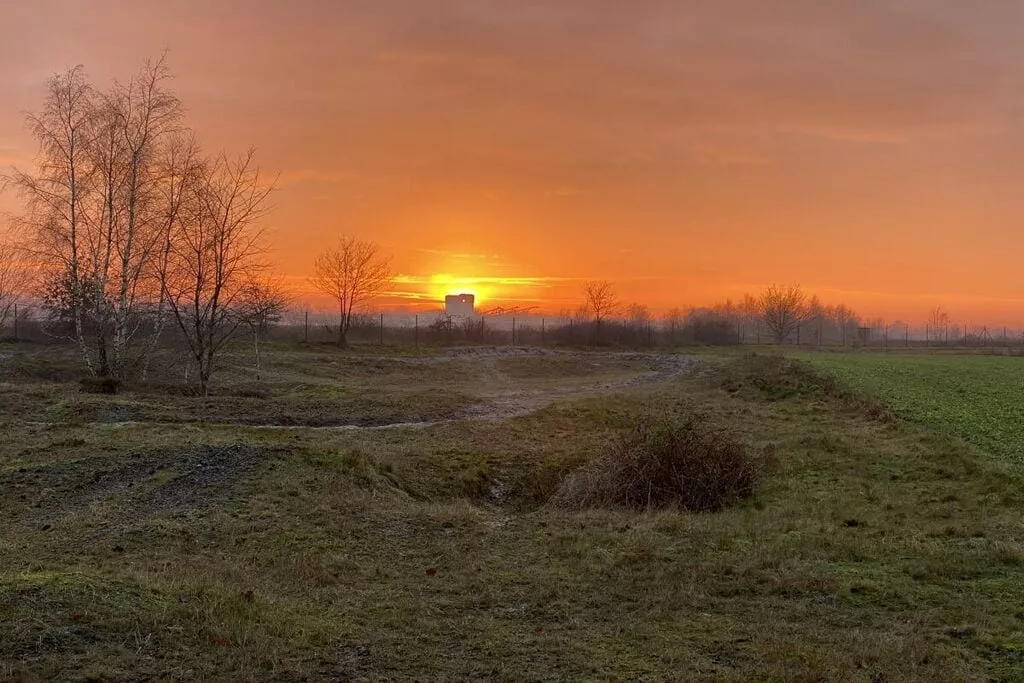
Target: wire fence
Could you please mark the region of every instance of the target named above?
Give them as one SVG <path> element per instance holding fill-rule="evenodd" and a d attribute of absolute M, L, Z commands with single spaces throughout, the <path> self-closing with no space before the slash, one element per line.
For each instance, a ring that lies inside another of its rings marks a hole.
<path fill-rule="evenodd" d="M 905 348 L 1005 348 L 1024 347 L 1024 328 L 960 325 L 938 327 L 903 323 L 839 326 L 812 322 L 795 327 L 780 340 L 763 322 L 755 320 L 736 321 L 696 319 L 677 321 L 637 321 L 605 320 L 600 322 L 536 316 L 484 316 L 461 318 L 434 313 L 401 315 L 376 313 L 359 317 L 345 336 L 348 343 L 399 346 L 494 345 L 523 346 L 567 346 L 678 347 L 695 345 L 750 346 L 784 345 L 805 347 L 894 349 Z M 292 316 L 274 329 L 270 338 L 314 344 L 338 343 L 338 318 L 329 314 L 309 312 Z"/>
<path fill-rule="evenodd" d="M 937 327 L 904 323 L 837 324 L 833 321 L 812 321 L 792 328 L 780 340 L 763 321 L 748 318 L 738 320 L 693 316 L 676 320 L 583 320 L 554 316 L 448 316 L 440 313 L 402 314 L 380 312 L 358 316 L 344 338 L 349 344 L 403 347 L 428 347 L 465 345 L 522 346 L 614 346 L 628 348 L 668 348 L 692 346 L 760 346 L 781 345 L 811 348 L 920 349 L 1024 349 L 1024 328 L 962 324 Z M 338 315 L 312 311 L 292 312 L 265 333 L 267 340 L 311 344 L 335 344 L 339 343 Z M 53 326 L 37 318 L 31 310 L 15 310 L 0 328 L 0 339 L 33 342 L 52 342 L 68 335 L 54 334 Z M 167 335 L 174 335 L 174 327 L 167 326 Z"/>

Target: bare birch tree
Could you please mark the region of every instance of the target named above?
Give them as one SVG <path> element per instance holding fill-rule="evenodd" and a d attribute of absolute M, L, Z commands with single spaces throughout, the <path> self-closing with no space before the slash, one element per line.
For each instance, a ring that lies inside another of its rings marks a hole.
<path fill-rule="evenodd" d="M 235 160 L 222 155 L 198 168 L 188 186 L 182 218 L 175 223 L 167 246 L 161 281 L 168 307 L 185 340 L 197 372 L 200 392 L 207 394 L 218 353 L 243 321 L 240 311 L 246 286 L 263 269 L 257 259 L 263 253 L 261 220 L 268 211 L 268 198 L 274 186 L 265 182 L 255 162 L 252 150 Z"/>
<path fill-rule="evenodd" d="M 166 159 L 177 142 L 183 110 L 180 102 L 167 87 L 170 75 L 162 59 L 148 63 L 126 83 L 115 83 L 107 92 L 99 92 L 89 84 L 80 66 L 51 79 L 42 111 L 28 119 L 40 148 L 35 167 L 31 172 L 16 170 L 11 180 L 28 202 L 26 225 L 32 229 L 32 250 L 46 267 L 52 296 L 62 301 L 87 367 L 96 375 L 122 380 L 136 368 L 152 344 L 136 344 L 143 329 L 154 338 L 160 331 L 152 316 L 162 297 L 157 276 L 159 256 L 177 212 L 162 189 L 168 182 Z"/>
<path fill-rule="evenodd" d="M 83 68 L 79 66 L 51 78 L 47 84 L 47 95 L 41 112 L 28 117 L 29 127 L 39 146 L 36 168 L 30 173 L 15 169 L 5 181 L 11 183 L 26 201 L 27 214 L 21 218 L 24 228 L 33 234 L 35 252 L 51 273 L 45 280 L 54 283 L 55 297 L 60 299 L 87 368 L 94 373 L 107 369 L 98 367 L 86 339 L 86 303 L 83 297 L 86 267 L 82 263 L 87 241 L 84 236 L 85 204 L 92 194 L 92 175 L 89 155 L 94 133 L 95 93 L 85 77 Z M 59 293 L 60 285 L 66 285 L 66 292 Z"/>
<path fill-rule="evenodd" d="M 311 281 L 314 286 L 337 303 L 340 318 L 337 333 L 337 342 L 340 347 L 347 347 L 347 335 L 353 323 L 354 315 L 370 301 L 384 292 L 394 278 L 390 258 L 382 255 L 376 243 L 360 240 L 353 236 L 339 238 L 337 245 L 322 252 L 317 258 L 314 265 L 314 275 Z"/>
<path fill-rule="evenodd" d="M 762 320 L 771 332 L 776 343 L 782 343 L 808 319 L 811 314 L 806 295 L 799 285 L 787 286 L 779 286 L 772 284 L 757 299 L 759 312 Z"/>

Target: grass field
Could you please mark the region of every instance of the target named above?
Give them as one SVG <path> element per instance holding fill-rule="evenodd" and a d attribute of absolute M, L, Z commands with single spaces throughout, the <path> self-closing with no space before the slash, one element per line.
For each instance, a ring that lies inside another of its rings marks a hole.
<path fill-rule="evenodd" d="M 988 451 L 1024 462 L 1024 357 L 995 355 L 862 354 L 817 354 L 808 357 L 813 365 L 832 374 L 851 387 L 881 397 L 903 417 L 933 429 L 948 431 Z"/>
<path fill-rule="evenodd" d="M 803 365 L 777 357 L 702 354 L 700 360 L 667 355 L 479 350 L 440 354 L 278 347 L 267 350 L 267 381 L 255 383 L 244 355 L 231 358 L 210 398 L 173 395 L 155 383 L 112 397 L 78 393 L 73 354 L 56 358 L 46 348 L 0 346 L 0 491 L 0 678 L 19 680 L 766 680 L 789 681 L 1019 680 L 1024 673 L 1024 613 L 1019 600 L 1024 564 L 1020 523 L 1024 478 L 1018 463 L 922 422 L 899 420 Z M 610 509 L 570 512 L 546 504 L 562 477 L 599 454 L 640 419 L 679 420 L 695 414 L 743 443 L 765 468 L 753 499 L 714 514 Z M 839 373 L 843 359 L 820 358 Z"/>

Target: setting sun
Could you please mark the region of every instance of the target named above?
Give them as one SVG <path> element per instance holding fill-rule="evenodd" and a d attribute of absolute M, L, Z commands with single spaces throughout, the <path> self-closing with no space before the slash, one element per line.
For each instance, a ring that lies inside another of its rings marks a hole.
<path fill-rule="evenodd" d="M 429 293 L 435 300 L 442 301 L 447 295 L 470 294 L 474 295 L 477 306 L 488 301 L 493 288 L 481 284 L 480 278 L 456 276 L 446 273 L 431 275 Z"/>

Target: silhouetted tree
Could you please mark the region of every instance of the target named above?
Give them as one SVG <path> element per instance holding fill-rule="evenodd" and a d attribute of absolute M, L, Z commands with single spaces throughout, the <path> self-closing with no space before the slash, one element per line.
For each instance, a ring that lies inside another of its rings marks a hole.
<path fill-rule="evenodd" d="M 646 338 L 651 322 L 651 314 L 649 308 L 645 305 L 637 303 L 632 303 L 626 307 L 626 322 L 630 330 L 632 339 L 631 340 L 634 344 Z"/>
<path fill-rule="evenodd" d="M 670 344 L 677 344 L 678 336 L 685 323 L 686 315 L 680 307 L 674 307 L 667 312 L 664 317 L 664 328 L 668 336 Z"/>
<path fill-rule="evenodd" d="M 368 302 L 384 292 L 393 279 L 390 258 L 382 256 L 377 244 L 350 236 L 339 238 L 337 245 L 322 252 L 316 259 L 312 284 L 335 301 L 338 307 L 340 318 L 337 333 L 339 346 L 347 347 L 347 335 L 353 323 L 353 316 Z"/>
<path fill-rule="evenodd" d="M 585 298 L 585 306 L 593 322 L 598 326 L 614 313 L 619 306 L 611 283 L 607 281 L 592 281 L 585 284 L 584 290 Z"/>
<path fill-rule="evenodd" d="M 950 315 L 941 307 L 936 307 L 929 312 L 928 321 L 929 331 L 932 338 L 939 342 L 943 341 L 945 333 L 950 324 Z"/>
<path fill-rule="evenodd" d="M 773 284 L 767 287 L 757 300 L 761 319 L 772 334 L 776 343 L 781 343 L 803 323 L 807 320 L 810 313 L 807 303 L 807 297 L 799 285 L 787 286 L 778 286 Z"/>

